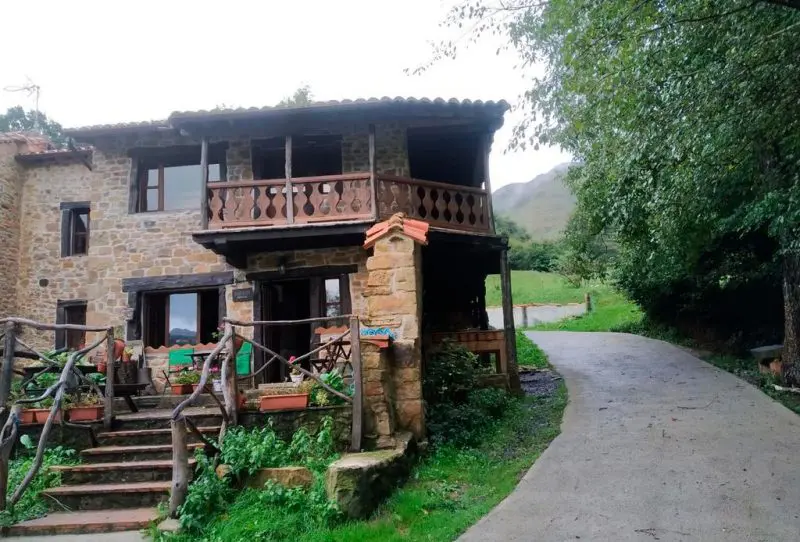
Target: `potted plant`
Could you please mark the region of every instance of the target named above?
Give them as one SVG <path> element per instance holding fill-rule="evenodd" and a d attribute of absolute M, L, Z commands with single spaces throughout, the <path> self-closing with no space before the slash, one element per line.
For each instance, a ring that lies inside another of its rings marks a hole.
<path fill-rule="evenodd" d="M 125 347 L 122 352 L 121 357 L 123 362 L 128 363 L 132 361 L 132 357 L 134 353 L 133 349 L 130 347 Z"/>
<path fill-rule="evenodd" d="M 52 397 L 48 397 L 37 403 L 32 404 L 29 410 L 31 413 L 34 419 L 31 423 L 44 424 L 48 418 L 54 401 Z M 59 409 L 54 418 L 54 422 L 59 423 L 61 419 L 62 412 Z"/>
<path fill-rule="evenodd" d="M 232 353 L 236 356 L 244 343 L 244 338 L 236 334 L 233 339 L 234 352 Z M 213 340 L 218 342 L 224 335 L 224 324 L 220 324 L 215 332 L 211 334 Z"/>
<path fill-rule="evenodd" d="M 295 410 L 307 408 L 309 401 L 309 393 L 302 390 L 303 389 L 299 387 L 292 390 L 288 390 L 284 388 L 278 388 L 270 390 L 265 390 L 265 394 L 260 396 L 259 401 L 259 410 L 263 412 L 267 411 L 286 410 Z"/>
<path fill-rule="evenodd" d="M 192 393 L 193 389 L 193 385 L 199 383 L 201 374 L 196 371 L 187 369 L 176 374 L 171 380 L 171 393 L 174 395 L 183 395 Z"/>
<path fill-rule="evenodd" d="M 103 418 L 104 408 L 101 397 L 93 393 L 80 393 L 71 397 L 67 411 L 68 418 L 71 422 L 82 421 L 97 421 Z"/>
<path fill-rule="evenodd" d="M 299 368 L 299 364 L 296 360 L 296 356 L 290 356 L 288 360 L 291 365 L 291 373 L 290 378 L 293 383 L 300 383 L 303 381 L 304 375 L 300 372 Z"/>

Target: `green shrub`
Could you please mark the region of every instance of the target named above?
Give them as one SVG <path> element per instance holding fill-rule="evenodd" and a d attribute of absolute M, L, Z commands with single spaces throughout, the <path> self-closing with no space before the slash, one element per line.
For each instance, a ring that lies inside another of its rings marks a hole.
<path fill-rule="evenodd" d="M 50 471 L 49 467 L 57 465 L 70 465 L 78 463 L 76 451 L 59 446 L 45 451 L 43 462 L 40 469 L 18 503 L 11 509 L 0 512 L 0 526 L 7 526 L 22 521 L 42 516 L 47 512 L 47 504 L 40 499 L 39 495 L 43 490 L 61 485 L 61 476 L 59 472 Z M 9 461 L 8 499 L 20 484 L 32 465 L 34 457 L 31 450 L 27 450 L 25 456 Z M 22 444 L 31 440 L 25 439 Z M 34 443 L 27 445 L 33 447 Z"/>

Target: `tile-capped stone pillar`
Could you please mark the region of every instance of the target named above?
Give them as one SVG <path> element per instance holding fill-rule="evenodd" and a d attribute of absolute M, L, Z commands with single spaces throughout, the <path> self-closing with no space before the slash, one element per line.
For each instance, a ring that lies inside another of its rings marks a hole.
<path fill-rule="evenodd" d="M 374 249 L 373 255 L 367 260 L 368 279 L 364 294 L 366 301 L 366 316 L 363 323 L 367 327 L 388 327 L 396 335 L 390 351 L 386 354 L 367 342 L 362 349 L 362 372 L 366 428 L 377 436 L 379 445 L 391 442 L 391 436 L 396 429 L 410 430 L 419 438 L 424 437 L 424 409 L 422 395 L 421 350 L 422 285 L 421 264 L 421 245 L 427 244 L 427 223 L 406 218 L 404 214 L 396 214 L 388 220 L 377 224 L 368 231 L 364 247 Z"/>

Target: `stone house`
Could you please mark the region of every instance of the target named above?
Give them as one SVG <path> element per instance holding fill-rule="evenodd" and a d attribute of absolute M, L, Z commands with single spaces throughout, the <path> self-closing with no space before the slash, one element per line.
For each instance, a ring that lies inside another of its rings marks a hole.
<path fill-rule="evenodd" d="M 140 342 L 154 377 L 159 377 L 173 347 L 210 344 L 223 315 L 244 320 L 287 320 L 354 313 L 366 328 L 389 328 L 396 337 L 390 353 L 366 343 L 362 348 L 366 430 L 379 437 L 401 427 L 422 434 L 424 422 L 420 380 L 425 349 L 446 336 L 466 343 L 479 352 L 494 352 L 501 380 L 514 388 L 517 384 L 512 320 L 499 333 L 488 330 L 483 283 L 487 274 L 503 272 L 507 290 L 506 240 L 494 234 L 487 163 L 494 131 L 502 125 L 507 103 L 402 99 L 319 102 L 308 106 L 177 112 L 165 120 L 73 128 L 65 131 L 81 146 L 52 150 L 45 139 L 29 134 L 0 134 L 0 242 L 6 251 L 0 262 L 0 316 L 15 315 L 35 320 L 123 326 L 128 341 Z M 270 328 L 259 339 L 276 351 L 301 354 L 309 351 L 314 332 L 309 326 Z M 430 226 L 421 239 L 407 234 L 402 215 L 389 222 L 365 245 L 367 230 L 398 213 Z M 37 347 L 78 346 L 86 337 L 42 333 L 27 340 Z M 265 381 L 283 380 L 285 369 L 275 366 L 262 374 Z M 256 369 L 265 361 L 255 354 L 252 364 Z"/>

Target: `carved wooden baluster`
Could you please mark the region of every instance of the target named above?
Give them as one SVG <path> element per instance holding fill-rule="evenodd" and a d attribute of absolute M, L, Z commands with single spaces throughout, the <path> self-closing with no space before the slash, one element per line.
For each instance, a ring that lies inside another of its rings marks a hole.
<path fill-rule="evenodd" d="M 466 224 L 470 226 L 475 226 L 478 222 L 478 216 L 476 212 L 476 199 L 474 194 L 470 193 L 467 196 L 466 200 L 469 210 L 466 220 Z"/>
<path fill-rule="evenodd" d="M 273 217 L 273 223 L 286 223 L 286 203 L 287 205 L 286 197 L 285 186 L 281 185 L 282 186 L 272 186 L 271 191 L 273 192 L 272 203 L 275 213 Z"/>
<path fill-rule="evenodd" d="M 253 209 L 255 201 L 254 193 L 254 188 L 247 186 L 242 188 L 242 196 L 240 205 L 242 209 L 242 214 L 243 220 L 248 221 L 253 221 Z"/>
<path fill-rule="evenodd" d="M 479 208 L 478 223 L 482 229 L 490 229 L 490 222 L 488 208 L 488 196 L 485 194 L 481 194 L 478 199 Z"/>
<path fill-rule="evenodd" d="M 303 219 L 309 219 L 322 216 L 325 214 L 321 209 L 324 207 L 325 195 L 322 191 L 324 183 L 317 182 L 307 183 L 298 184 L 298 194 L 296 198 L 296 204 L 298 208 L 296 215 Z"/>
<path fill-rule="evenodd" d="M 463 225 L 467 224 L 465 220 L 466 215 L 464 209 L 465 194 L 461 191 L 455 192 L 454 198 L 455 204 L 457 209 L 454 215 L 453 222 L 459 225 Z"/>
<path fill-rule="evenodd" d="M 220 212 L 223 208 L 224 204 L 221 194 L 222 189 L 210 187 L 209 190 L 210 196 L 209 205 L 208 205 L 210 213 L 209 224 L 212 225 L 224 225 L 224 217 L 221 216 Z"/>
<path fill-rule="evenodd" d="M 460 193 L 456 190 L 447 190 L 447 209 L 445 214 L 447 221 L 451 224 L 457 224 L 459 223 L 456 217 L 459 207 L 456 201 L 457 198 Z"/>
<path fill-rule="evenodd" d="M 370 188 L 368 180 L 362 180 L 359 184 L 359 190 L 357 198 L 354 202 L 354 206 L 357 202 L 360 207 L 355 211 L 361 214 L 362 210 L 364 214 L 372 214 L 373 208 L 372 196 L 373 192 Z"/>
<path fill-rule="evenodd" d="M 437 188 L 431 190 L 431 195 L 435 202 L 435 211 L 436 212 L 432 211 L 432 215 L 434 219 L 438 222 L 446 222 L 444 214 L 446 207 L 446 203 L 443 196 L 443 190 Z"/>
<path fill-rule="evenodd" d="M 259 193 L 255 203 L 255 214 L 257 214 L 257 220 L 265 222 L 269 222 L 270 218 L 267 213 L 267 209 L 272 204 L 268 195 L 270 190 L 270 186 L 262 186 L 258 188 Z"/>

